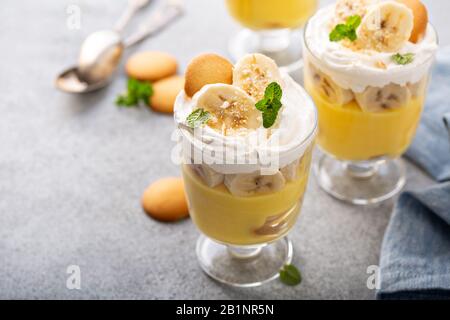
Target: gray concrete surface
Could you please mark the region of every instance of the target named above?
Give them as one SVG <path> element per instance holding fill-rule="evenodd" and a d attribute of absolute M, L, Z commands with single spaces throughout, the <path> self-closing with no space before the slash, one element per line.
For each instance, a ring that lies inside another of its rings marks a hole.
<path fill-rule="evenodd" d="M 106 0 L 21 1 L 3 0 L 0 14 L 0 298 L 55 298 L 208 299 L 282 299 L 373 299 L 374 292 L 366 288 L 367 266 L 378 263 L 380 243 L 392 209 L 393 200 L 381 205 L 363 208 L 350 206 L 334 200 L 319 189 L 315 181 L 311 179 L 300 219 L 291 234 L 295 247 L 295 262 L 303 272 L 303 284 L 292 289 L 276 281 L 255 289 L 234 289 L 216 283 L 203 274 L 197 263 L 194 248 L 198 233 L 190 220 L 174 224 L 162 224 L 149 219 L 141 210 L 139 200 L 142 192 L 149 183 L 162 176 L 179 175 L 179 169 L 169 161 L 172 144 L 168 142 L 173 128 L 173 118 L 144 109 L 119 109 L 114 104 L 115 95 L 123 90 L 126 80 L 123 71 L 110 87 L 100 92 L 82 96 L 71 96 L 56 91 L 52 85 L 54 76 L 59 70 L 75 61 L 79 44 L 90 31 L 111 26 L 124 7 L 125 0 L 111 2 Z M 228 17 L 222 0 L 189 0 L 187 15 L 163 33 L 141 45 L 138 49 L 156 49 L 171 52 L 179 58 L 182 69 L 193 56 L 204 51 L 215 51 L 227 55 L 227 40 L 239 27 Z M 446 15 L 450 10 L 450 1 L 428 0 L 428 4 L 435 24 L 441 32 L 441 43 L 450 43 Z M 78 4 L 82 11 L 82 29 L 70 31 L 66 26 L 68 4 Z M 408 165 L 408 188 L 417 188 L 431 184 L 431 180 L 413 165 Z M 81 290 L 67 290 L 66 285 L 68 265 L 79 265 L 81 269 Z"/>

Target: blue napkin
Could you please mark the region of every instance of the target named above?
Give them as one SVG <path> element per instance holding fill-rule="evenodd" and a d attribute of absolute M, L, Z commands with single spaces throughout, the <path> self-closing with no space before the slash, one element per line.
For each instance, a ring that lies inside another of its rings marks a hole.
<path fill-rule="evenodd" d="M 386 232 L 383 242 L 380 264 L 381 288 L 378 293 L 378 299 L 446 298 L 450 299 L 450 181 L 419 192 L 406 192 L 401 195 L 395 208 L 394 214 Z"/>
<path fill-rule="evenodd" d="M 377 293 L 377 299 L 450 299 L 450 182 L 445 182 L 424 190 L 415 192 L 406 192 L 401 195 L 396 205 L 382 244 L 380 263 L 380 289 Z M 439 182 L 450 181 L 450 47 L 439 52 L 422 121 L 413 144 L 407 153 L 407 157 L 420 166 Z"/>
<path fill-rule="evenodd" d="M 450 46 L 438 52 L 436 65 L 433 72 L 425 109 L 422 116 L 422 121 L 418 128 L 417 133 L 412 145 L 406 154 L 406 157 L 423 168 L 436 180 L 440 182 L 450 180 L 450 144 L 449 135 L 445 123 L 445 118 L 450 124 Z"/>
<path fill-rule="evenodd" d="M 450 135 L 450 112 L 444 115 L 444 122 L 446 127 L 449 132 L 449 137 Z"/>

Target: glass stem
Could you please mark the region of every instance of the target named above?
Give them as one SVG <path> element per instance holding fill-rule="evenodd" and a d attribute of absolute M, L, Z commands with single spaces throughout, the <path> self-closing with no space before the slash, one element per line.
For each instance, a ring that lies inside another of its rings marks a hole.
<path fill-rule="evenodd" d="M 289 47 L 290 43 L 291 29 L 278 29 L 276 30 L 267 30 L 259 31 L 258 34 L 259 46 L 263 52 L 276 52 L 284 50 Z"/>
<path fill-rule="evenodd" d="M 344 164 L 347 174 L 351 176 L 352 177 L 359 179 L 368 179 L 372 177 L 377 173 L 379 164 L 378 162 L 363 162 L 359 163 L 349 162 Z"/>
<path fill-rule="evenodd" d="M 227 247 L 229 254 L 235 258 L 242 259 L 248 259 L 253 258 L 259 255 L 261 252 L 264 245 L 256 246 L 247 246 L 249 247 L 243 246 L 236 246 L 228 245 Z"/>

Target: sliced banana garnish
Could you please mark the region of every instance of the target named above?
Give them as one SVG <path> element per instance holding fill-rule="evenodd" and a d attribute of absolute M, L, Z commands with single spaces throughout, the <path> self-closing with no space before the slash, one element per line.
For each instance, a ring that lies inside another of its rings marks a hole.
<path fill-rule="evenodd" d="M 262 175 L 258 172 L 247 174 L 226 175 L 224 182 L 226 186 L 231 193 L 236 196 L 244 197 L 251 196 L 257 194 L 262 194 L 276 192 L 282 189 L 285 185 L 286 181 L 282 174 L 278 171 L 275 175 Z"/>
<path fill-rule="evenodd" d="M 241 88 L 257 101 L 261 100 L 263 98 L 266 87 L 272 82 L 276 82 L 282 86 L 282 78 L 276 63 L 271 59 L 264 55 L 260 54 L 250 54 L 243 57 L 235 66 L 233 74 L 233 84 Z"/>
<path fill-rule="evenodd" d="M 409 89 L 396 84 L 391 84 L 382 88 L 368 87 L 364 92 L 355 94 L 356 99 L 359 105 L 363 111 L 370 112 L 381 112 L 387 109 L 394 109 L 402 107 L 406 105 L 411 98 L 411 94 Z"/>
<path fill-rule="evenodd" d="M 193 102 L 196 108 L 201 108 L 210 113 L 211 118 L 207 123 L 208 126 L 225 135 L 233 135 L 246 133 L 250 130 L 254 130 L 260 127 L 262 122 L 261 112 L 256 109 L 255 102 L 256 101 L 239 88 L 231 85 L 221 84 L 205 85 L 194 97 Z"/>
<path fill-rule="evenodd" d="M 339 23 L 345 23 L 348 18 L 354 15 L 358 15 L 364 17 L 367 11 L 367 9 L 370 5 L 375 3 L 380 0 L 338 0 L 336 4 L 335 11 L 335 15 Z"/>
<path fill-rule="evenodd" d="M 288 165 L 280 169 L 280 171 L 284 177 L 287 181 L 293 181 L 299 178 L 299 169 L 300 159 L 297 159 Z"/>
<path fill-rule="evenodd" d="M 258 235 L 275 235 L 283 233 L 289 226 L 289 222 L 295 218 L 295 213 L 298 208 L 298 203 L 295 207 L 280 214 L 273 216 L 268 217 L 263 225 L 254 231 Z M 301 200 L 298 202 L 301 203 Z"/>
<path fill-rule="evenodd" d="M 313 64 L 309 63 L 307 67 L 313 82 L 314 87 L 320 92 L 322 96 L 326 98 L 326 100 L 333 104 L 336 104 L 341 106 L 351 102 L 354 98 L 353 92 L 351 90 L 343 89 L 336 84 L 331 78 L 316 68 Z"/>
<path fill-rule="evenodd" d="M 403 4 L 393 1 L 384 1 L 376 4 L 370 7 L 363 19 L 360 26 L 357 31 L 357 44 L 363 48 L 383 52 L 396 52 L 402 48 L 409 39 L 413 29 L 414 19 L 412 10 L 407 7 Z"/>
<path fill-rule="evenodd" d="M 413 98 L 418 98 L 416 97 L 424 96 L 425 94 L 428 83 L 428 76 L 425 76 L 423 79 L 418 82 L 414 83 L 408 83 L 408 85 L 407 86 L 410 91 Z"/>
<path fill-rule="evenodd" d="M 212 169 L 206 165 L 194 164 L 190 166 L 202 179 L 206 184 L 207 185 L 212 188 L 217 186 L 223 183 L 224 179 L 224 175 L 217 172 Z"/>

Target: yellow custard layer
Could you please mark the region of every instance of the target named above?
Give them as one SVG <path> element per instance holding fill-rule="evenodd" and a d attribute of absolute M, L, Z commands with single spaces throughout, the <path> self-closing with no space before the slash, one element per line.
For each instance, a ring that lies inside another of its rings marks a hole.
<path fill-rule="evenodd" d="M 276 240 L 287 233 L 294 224 L 297 218 L 307 183 L 311 158 L 311 151 L 308 151 L 304 156 L 299 166 L 299 178 L 291 182 L 287 182 L 284 188 L 278 192 L 247 197 L 238 197 L 231 194 L 223 184 L 214 188 L 208 187 L 194 171 L 187 165 L 183 165 L 182 169 L 189 207 L 190 215 L 198 229 L 210 238 L 220 242 L 236 245 L 251 245 L 264 243 Z"/>
<path fill-rule="evenodd" d="M 306 74 L 305 79 L 305 88 L 311 96 L 316 104 L 319 116 L 319 122 L 318 145 L 326 152 L 341 160 L 360 161 L 386 156 L 394 158 L 402 155 L 410 145 L 414 136 L 419 123 L 424 104 L 425 96 L 412 98 L 405 106 L 399 108 L 376 113 L 362 111 L 355 100 L 343 106 L 334 105 L 326 100 L 314 86 Z"/>
<path fill-rule="evenodd" d="M 282 28 L 296 28 L 302 26 L 314 12 L 317 6 L 317 0 L 236 0 L 227 0 L 228 8 L 231 15 L 244 26 L 251 29 L 258 30 Z"/>

